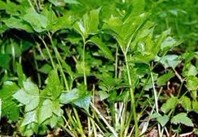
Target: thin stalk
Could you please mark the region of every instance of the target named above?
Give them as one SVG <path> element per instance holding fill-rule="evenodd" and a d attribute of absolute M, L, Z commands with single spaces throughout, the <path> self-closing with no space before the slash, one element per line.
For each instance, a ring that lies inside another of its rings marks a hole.
<path fill-rule="evenodd" d="M 62 75 L 65 86 L 68 91 L 69 89 L 69 88 L 66 77 L 63 70 L 62 65 L 61 66 L 62 59 L 58 51 L 53 42 L 52 38 L 50 34 L 48 34 L 48 36 L 52 45 L 53 50 L 54 48 L 56 58 L 59 65 L 60 71 Z"/>
<path fill-rule="evenodd" d="M 84 134 L 84 133 L 81 122 L 80 121 L 79 116 L 75 108 L 73 109 L 74 111 L 74 113 L 77 121 L 76 121 L 78 125 L 79 129 L 79 133 L 81 134 L 81 137 L 86 137 Z"/>
<path fill-rule="evenodd" d="M 117 133 L 116 132 L 113 127 L 109 125 L 109 124 L 106 120 L 102 115 L 98 109 L 91 103 L 91 105 L 94 110 L 99 116 L 103 121 L 112 133 L 114 136 L 114 137 L 118 137 Z"/>
<path fill-rule="evenodd" d="M 135 97 L 134 94 L 133 86 L 130 72 L 129 64 L 126 52 L 124 54 L 125 64 L 126 62 L 127 75 L 130 88 L 129 87 L 130 93 L 131 104 L 132 112 L 133 116 L 135 125 L 135 137 L 138 137 L 139 136 L 138 121 L 136 111 Z"/>
<path fill-rule="evenodd" d="M 31 0 L 28 0 L 28 4 L 29 2 L 31 9 L 32 7 L 32 10 L 36 12 L 36 11 L 33 4 L 32 4 Z"/>
<path fill-rule="evenodd" d="M 38 64 L 35 58 L 36 54 L 35 53 L 35 47 L 33 50 L 34 62 L 36 70 L 38 70 Z M 41 78 L 40 73 L 37 73 L 38 84 L 40 88 L 41 86 Z"/>
<path fill-rule="evenodd" d="M 40 37 L 39 36 L 40 39 L 43 43 L 46 49 L 50 59 L 50 61 L 52 65 L 53 69 L 55 69 L 56 68 L 51 54 L 49 49 L 47 45 L 44 40 Z"/>
<path fill-rule="evenodd" d="M 87 85 L 87 81 L 85 69 L 85 52 L 86 42 L 84 38 L 83 39 L 83 54 L 82 58 L 83 62 L 83 71 L 84 83 L 85 87 Z"/>
<path fill-rule="evenodd" d="M 155 108 L 157 113 L 159 113 L 159 108 L 158 101 L 158 97 L 157 92 L 155 88 L 154 82 L 153 73 L 151 72 L 150 71 L 151 75 L 152 85 L 154 94 L 155 104 Z M 158 125 L 158 130 L 159 136 L 161 133 L 161 128 L 159 123 Z"/>

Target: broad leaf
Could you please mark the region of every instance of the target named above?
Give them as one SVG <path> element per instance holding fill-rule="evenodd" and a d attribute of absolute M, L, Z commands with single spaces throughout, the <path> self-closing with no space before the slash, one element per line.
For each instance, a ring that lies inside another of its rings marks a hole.
<path fill-rule="evenodd" d="M 181 61 L 178 55 L 166 55 L 162 57 L 157 59 L 157 61 L 159 61 L 165 68 L 169 68 L 170 67 L 174 69 L 175 69 L 176 66 L 180 63 L 181 63 Z"/>
<path fill-rule="evenodd" d="M 168 72 L 164 74 L 157 79 L 157 83 L 159 86 L 166 85 L 166 84 L 171 78 L 175 76 L 175 75 L 172 71 L 168 71 Z"/>
<path fill-rule="evenodd" d="M 162 116 L 157 117 L 157 120 L 161 125 L 163 127 L 166 125 L 169 120 L 169 117 L 166 115 Z"/>
<path fill-rule="evenodd" d="M 190 98 L 189 98 L 185 96 L 184 96 L 181 98 L 180 99 L 181 102 L 180 102 L 183 107 L 186 111 L 190 111 L 191 109 L 191 102 Z"/>
<path fill-rule="evenodd" d="M 68 91 L 70 92 L 62 93 L 60 97 L 60 101 L 63 105 L 64 104 L 72 103 L 81 108 L 85 109 L 87 112 L 90 104 L 91 99 L 89 94 L 85 93 L 83 93 L 85 92 L 78 89 L 71 89 L 73 90 Z"/>
<path fill-rule="evenodd" d="M 45 89 L 47 93 L 47 95 L 51 97 L 53 100 L 57 99 L 60 95 L 63 89 L 62 85 L 61 85 L 57 71 L 58 70 L 52 70 L 49 74 L 48 79 L 47 77 L 46 83 L 47 85 Z"/>
<path fill-rule="evenodd" d="M 23 20 L 30 24 L 33 29 L 37 32 L 41 32 L 46 30 L 44 29 L 46 29 L 48 24 L 48 20 L 47 17 L 41 14 L 39 14 L 35 11 L 29 10 L 27 10 L 27 15 L 26 13 L 23 17 Z"/>
<path fill-rule="evenodd" d="M 187 89 L 191 91 L 191 90 L 194 91 L 192 90 L 197 90 L 198 88 L 198 77 L 194 76 L 191 76 L 187 77 L 186 83 L 187 81 L 186 85 Z"/>
<path fill-rule="evenodd" d="M 47 99 L 45 100 L 44 100 L 42 104 L 39 106 L 38 115 L 38 123 L 40 124 L 52 116 L 53 110 L 53 102 L 51 100 Z"/>
<path fill-rule="evenodd" d="M 22 126 L 24 126 L 34 122 L 37 122 L 37 115 L 36 110 L 28 112 L 24 115 L 23 123 L 22 121 Z"/>
<path fill-rule="evenodd" d="M 84 109 L 88 112 L 89 111 L 89 107 L 91 100 L 91 96 L 90 95 L 86 95 L 84 96 L 83 96 L 80 98 L 74 101 L 73 103 L 77 106 Z"/>
<path fill-rule="evenodd" d="M 14 121 L 18 120 L 19 116 L 19 108 L 18 104 L 15 104 L 17 103 L 13 101 L 12 96 L 18 89 L 18 87 L 15 83 L 8 81 L 4 83 L 2 89 L 0 91 L 1 106 L 1 110 L 2 116 L 4 116 L 10 119 L 10 120 Z"/>
<path fill-rule="evenodd" d="M 82 20 L 77 21 L 74 25 L 75 30 L 85 39 L 87 38 L 89 34 L 96 34 L 98 30 L 99 20 L 99 15 L 100 9 L 95 9 L 97 10 L 92 10 L 84 15 L 82 19 Z"/>
<path fill-rule="evenodd" d="M 72 102 L 78 99 L 79 97 L 80 99 L 80 94 L 79 93 L 80 91 L 79 90 L 75 88 L 76 89 L 73 89 L 68 92 L 63 92 L 60 97 L 60 102 L 64 104 L 67 104 Z"/>
<path fill-rule="evenodd" d="M 176 124 L 183 124 L 187 126 L 193 127 L 195 125 L 191 122 L 193 121 L 188 117 L 187 118 L 187 114 L 185 113 L 180 113 L 178 114 L 171 119 L 171 123 Z"/>
<path fill-rule="evenodd" d="M 162 105 L 161 110 L 165 113 L 169 112 L 170 110 L 175 108 L 178 102 L 178 101 L 177 97 L 172 97 L 170 98 Z"/>
<path fill-rule="evenodd" d="M 8 69 L 9 67 L 9 65 L 11 58 L 8 54 L 0 54 L 0 67 L 4 69 Z"/>
<path fill-rule="evenodd" d="M 106 44 L 101 41 L 101 39 L 95 36 L 93 37 L 89 40 L 89 41 L 95 44 L 96 44 L 96 47 L 97 45 L 99 49 L 103 51 L 102 52 L 104 53 L 104 56 L 111 60 L 114 60 L 114 58 L 111 51 L 107 46 Z"/>
<path fill-rule="evenodd" d="M 34 109 L 38 106 L 39 102 L 39 91 L 38 87 L 34 84 L 28 79 L 27 81 L 23 82 L 23 87 L 25 87 L 21 89 L 16 92 L 16 93 L 12 96 L 16 99 L 21 103 L 25 105 L 25 110 L 26 112 L 30 111 Z"/>

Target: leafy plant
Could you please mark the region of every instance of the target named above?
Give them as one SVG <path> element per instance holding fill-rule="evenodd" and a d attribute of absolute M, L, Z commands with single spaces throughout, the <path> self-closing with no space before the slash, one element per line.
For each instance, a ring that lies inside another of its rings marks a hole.
<path fill-rule="evenodd" d="M 168 135 L 167 131 L 176 132 L 171 126 L 179 128 L 183 126 L 196 128 L 196 120 L 190 115 L 198 112 L 197 93 L 198 55 L 195 49 L 196 38 L 189 36 L 187 26 L 192 30 L 196 29 L 196 24 L 193 23 L 197 15 L 191 12 L 190 7 L 194 10 L 197 4 L 195 1 L 188 2 L 183 0 L 184 4 L 180 4 L 176 1 L 170 1 L 134 0 L 130 1 L 79 0 L 61 0 L 38 1 L 24 0 L 10 1 L 0 1 L 0 68 L 0 83 L 2 86 L 0 90 L 0 106 L 1 116 L 7 118 L 10 124 L 16 125 L 15 134 L 20 134 L 24 136 L 39 135 L 54 134 L 58 131 L 69 136 L 134 136 L 136 137 L 149 134 L 153 130 L 157 129 L 158 132 L 156 136 Z M 180 49 L 187 43 L 189 48 Z M 196 30 L 189 35 L 196 36 Z"/>

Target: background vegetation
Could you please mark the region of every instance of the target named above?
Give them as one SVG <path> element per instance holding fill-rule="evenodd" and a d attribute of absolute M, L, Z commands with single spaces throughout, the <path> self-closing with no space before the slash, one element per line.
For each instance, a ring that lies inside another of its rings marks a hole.
<path fill-rule="evenodd" d="M 146 136 L 150 137 L 159 136 L 185 136 L 198 134 L 198 102 L 197 98 L 198 84 L 198 54 L 197 50 L 198 22 L 198 4 L 197 0 L 73 0 L 1 0 L 0 5 L 0 116 L 0 134 L 11 136 L 61 136 L 116 137 Z"/>

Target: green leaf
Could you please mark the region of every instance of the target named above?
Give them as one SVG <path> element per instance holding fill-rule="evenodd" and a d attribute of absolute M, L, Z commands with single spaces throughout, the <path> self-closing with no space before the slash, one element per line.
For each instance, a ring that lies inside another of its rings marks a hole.
<path fill-rule="evenodd" d="M 178 114 L 171 119 L 171 123 L 176 124 L 183 124 L 187 126 L 193 127 L 194 126 L 191 119 L 189 117 L 188 118 L 186 113 L 185 113 L 180 113 Z"/>
<path fill-rule="evenodd" d="M 98 30 L 99 20 L 99 15 L 100 9 L 94 9 L 96 10 L 92 10 L 84 15 L 82 19 L 82 20 L 76 22 L 74 25 L 75 30 L 85 39 L 87 38 L 89 34 L 96 34 Z"/>
<path fill-rule="evenodd" d="M 12 28 L 24 30 L 28 32 L 33 32 L 33 30 L 29 24 L 21 19 L 15 18 L 16 17 L 11 17 L 11 18 L 3 20 L 3 21 L 6 25 L 7 27 Z"/>
<path fill-rule="evenodd" d="M 132 12 L 132 16 L 135 16 L 141 14 L 143 11 L 144 13 L 145 1 L 146 0 L 133 0 L 131 1 L 133 9 Z"/>
<path fill-rule="evenodd" d="M 63 115 L 63 110 L 61 108 L 61 103 L 60 105 L 59 100 L 56 100 L 52 102 L 52 109 L 54 114 L 60 117 Z"/>
<path fill-rule="evenodd" d="M 196 101 L 192 101 L 192 107 L 193 111 L 197 112 L 198 114 L 198 102 Z"/>
<path fill-rule="evenodd" d="M 60 101 L 63 105 L 64 104 L 72 103 L 81 108 L 86 109 L 84 110 L 88 111 L 91 99 L 90 95 L 81 90 L 75 88 L 75 89 L 70 90 L 69 92 L 63 93 L 62 93 L 60 97 Z"/>
<path fill-rule="evenodd" d="M 64 0 L 49 0 L 49 2 L 50 2 L 56 6 L 65 6 L 65 4 Z"/>
<path fill-rule="evenodd" d="M 49 74 L 48 79 L 47 77 L 46 83 L 47 85 L 45 89 L 47 91 L 48 97 L 49 95 L 52 99 L 53 100 L 57 99 L 60 95 L 63 89 L 62 85 L 61 85 L 57 71 L 58 70 L 52 70 Z"/>
<path fill-rule="evenodd" d="M 64 0 L 65 3 L 72 4 L 81 4 L 76 0 Z"/>
<path fill-rule="evenodd" d="M 175 75 L 172 71 L 168 71 L 168 72 L 164 74 L 157 79 L 157 85 L 159 86 L 166 85 L 166 84 L 171 78 L 175 76 Z"/>
<path fill-rule="evenodd" d="M 181 99 L 180 97 L 181 104 L 185 110 L 190 111 L 191 109 L 191 102 L 190 98 L 189 98 L 185 96 L 184 95 Z"/>
<path fill-rule="evenodd" d="M 188 64 L 185 66 L 186 70 L 185 69 L 184 74 L 186 77 L 191 76 L 196 76 L 198 74 L 198 70 L 197 69 L 194 65 L 190 64 Z"/>
<path fill-rule="evenodd" d="M 104 57 L 106 57 L 111 60 L 114 60 L 114 58 L 111 51 L 107 46 L 105 43 L 103 43 L 101 39 L 96 36 L 92 37 L 89 41 L 95 44 L 96 44 L 96 47 L 97 45 L 99 49 L 104 53 Z"/>
<path fill-rule="evenodd" d="M 197 85 L 198 81 L 198 77 L 194 76 L 191 76 L 187 77 L 186 83 L 187 81 L 186 85 L 187 89 L 191 91 L 192 89 L 192 91 L 196 91 L 198 88 L 198 83 Z"/>
<path fill-rule="evenodd" d="M 162 105 L 161 110 L 165 113 L 169 112 L 170 110 L 175 108 L 178 102 L 178 101 L 177 97 L 172 97 L 170 98 Z"/>
<path fill-rule="evenodd" d="M 91 100 L 91 96 L 90 95 L 86 95 L 84 96 L 83 96 L 73 102 L 75 105 L 86 110 L 88 113 L 89 111 L 89 107 Z"/>
<path fill-rule="evenodd" d="M 72 102 L 78 99 L 79 97 L 80 99 L 80 92 L 79 94 L 80 91 L 79 90 L 75 88 L 75 89 L 70 90 L 70 91 L 65 93 L 63 92 L 60 97 L 60 102 L 63 104 L 67 104 Z"/>
<path fill-rule="evenodd" d="M 46 30 L 48 24 L 48 20 L 47 17 L 43 16 L 45 15 L 39 14 L 35 11 L 29 10 L 28 10 L 26 14 L 23 16 L 23 20 L 30 24 L 33 29 L 37 32 L 41 32 L 45 31 L 45 28 Z"/>
<path fill-rule="evenodd" d="M 21 126 L 24 126 L 34 122 L 37 122 L 37 114 L 35 109 L 34 111 L 32 111 L 25 113 L 23 121 Z"/>
<path fill-rule="evenodd" d="M 40 69 L 39 67 L 39 72 L 41 72 L 45 74 L 50 74 L 48 73 L 52 70 L 52 66 L 48 64 L 44 64 L 43 67 L 42 65 Z"/>
<path fill-rule="evenodd" d="M 163 128 L 169 120 L 169 117 L 167 115 L 163 115 L 162 117 L 162 115 L 158 113 L 153 113 L 155 114 L 152 114 L 150 118 L 152 119 L 156 118 L 156 120 L 160 123 Z"/>
<path fill-rule="evenodd" d="M 178 43 L 175 39 L 169 36 L 161 43 L 161 50 L 164 51 L 169 50 L 176 46 Z"/>
<path fill-rule="evenodd" d="M 169 117 L 166 115 L 162 116 L 157 117 L 157 120 L 161 125 L 163 127 L 166 125 L 169 120 Z"/>
<path fill-rule="evenodd" d="M 51 100 L 47 99 L 45 100 L 44 100 L 42 104 L 40 105 L 42 106 L 39 106 L 38 120 L 39 124 L 43 123 L 44 121 L 51 117 L 52 117 L 53 109 L 53 102 Z"/>
<path fill-rule="evenodd" d="M 23 85 L 23 81 L 27 80 L 26 79 L 26 77 L 24 73 L 23 72 L 22 65 L 18 63 L 16 63 L 17 74 L 18 78 L 18 83 L 21 88 Z"/>
<path fill-rule="evenodd" d="M 156 60 L 159 61 L 165 68 L 172 67 L 174 70 L 176 66 L 180 63 L 181 63 L 181 61 L 178 55 L 166 55 Z"/>
<path fill-rule="evenodd" d="M 28 79 L 27 81 L 23 82 L 23 84 L 24 88 L 21 89 L 16 92 L 16 93 L 12 96 L 16 99 L 21 103 L 25 105 L 25 112 L 27 112 L 32 110 L 36 108 L 39 104 L 39 90 L 37 86 Z"/>
<path fill-rule="evenodd" d="M 7 54 L 0 54 L 0 67 L 2 67 L 4 69 L 8 69 L 9 68 L 9 64 L 11 59 L 9 55 Z"/>
<path fill-rule="evenodd" d="M 101 90 L 103 91 L 99 91 L 100 100 L 102 101 L 109 97 L 109 94 L 105 91 Z"/>
<path fill-rule="evenodd" d="M 19 116 L 19 107 L 16 103 L 16 102 L 13 101 L 12 95 L 18 90 L 18 86 L 15 83 L 8 81 L 4 83 L 2 89 L 0 91 L 1 107 L 1 112 L 2 116 L 4 116 L 13 121 L 14 121 L 18 120 Z"/>

